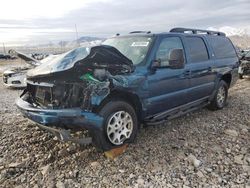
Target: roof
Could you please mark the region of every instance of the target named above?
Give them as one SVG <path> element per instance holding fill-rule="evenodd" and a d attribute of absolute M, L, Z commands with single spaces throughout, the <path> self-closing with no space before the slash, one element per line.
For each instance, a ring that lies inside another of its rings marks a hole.
<path fill-rule="evenodd" d="M 151 33 L 151 31 L 133 31 L 126 35 L 122 35 L 123 37 L 130 36 L 149 36 L 160 35 L 171 34 L 175 34 L 190 35 L 201 35 L 206 36 L 210 35 L 215 36 L 226 36 L 226 34 L 222 32 L 209 30 L 198 29 L 186 28 L 174 28 L 167 32 L 155 33 Z M 115 35 L 118 37 L 121 35 L 119 33 Z"/>

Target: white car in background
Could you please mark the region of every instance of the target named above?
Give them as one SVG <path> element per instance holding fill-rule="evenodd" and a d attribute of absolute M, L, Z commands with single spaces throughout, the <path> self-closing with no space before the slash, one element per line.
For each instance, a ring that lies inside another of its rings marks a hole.
<path fill-rule="evenodd" d="M 27 66 L 22 67 L 18 67 L 7 70 L 3 73 L 3 81 L 5 86 L 15 88 L 23 88 L 27 86 L 26 81 L 26 75 L 27 71 L 45 62 L 47 62 L 55 58 L 60 55 L 50 55 L 42 60 L 40 61 L 37 60 L 27 55 L 20 52 L 18 52 L 14 50 L 10 50 L 9 53 L 18 57 L 24 60 L 27 64 Z"/>
<path fill-rule="evenodd" d="M 5 86 L 16 88 L 21 88 L 26 87 L 26 72 L 32 68 L 26 67 L 17 67 L 19 68 L 15 68 L 8 70 L 6 70 L 3 74 L 3 81 Z"/>

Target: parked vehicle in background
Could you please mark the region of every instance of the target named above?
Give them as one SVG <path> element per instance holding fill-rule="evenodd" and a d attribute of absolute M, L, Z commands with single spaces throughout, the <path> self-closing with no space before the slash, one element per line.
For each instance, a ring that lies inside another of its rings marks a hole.
<path fill-rule="evenodd" d="M 181 28 L 175 28 L 168 32 L 153 34 L 149 32 L 136 31 L 124 36 L 120 35 L 107 39 L 102 45 L 89 48 L 78 48 L 68 52 L 55 61 L 42 64 L 27 72 L 27 88 L 16 102 L 23 115 L 37 123 L 39 127 L 52 133 L 62 140 L 76 140 L 69 135 L 69 131 L 82 130 L 88 130 L 94 145 L 98 148 L 105 151 L 134 141 L 141 123 L 148 124 L 157 124 L 206 106 L 210 109 L 217 110 L 224 108 L 228 94 L 228 89 L 233 86 L 237 79 L 239 60 L 233 45 L 223 32 Z"/>
<path fill-rule="evenodd" d="M 0 54 L 0 59 L 9 60 L 15 59 L 17 58 L 8 54 Z"/>
<path fill-rule="evenodd" d="M 14 68 L 4 71 L 3 76 L 3 82 L 5 86 L 13 88 L 23 88 L 27 86 L 26 81 L 26 76 L 27 70 L 31 69 L 33 67 L 25 66 L 24 67 L 20 67 Z"/>
<path fill-rule="evenodd" d="M 47 57 L 40 61 L 29 56 L 23 53 L 15 51 L 16 50 L 10 50 L 10 52 L 9 53 L 14 56 L 14 55 L 24 60 L 27 64 L 26 66 L 19 67 L 15 67 L 4 71 L 3 76 L 3 82 L 5 86 L 13 88 L 23 88 L 27 86 L 26 81 L 26 75 L 27 71 L 45 62 L 50 61 L 54 58 L 58 57 L 56 56 L 58 55 L 51 55 Z"/>
<path fill-rule="evenodd" d="M 38 53 L 35 53 L 31 54 L 31 57 L 38 60 L 42 60 L 49 56 L 49 54 Z"/>
<path fill-rule="evenodd" d="M 239 78 L 242 79 L 243 79 L 243 76 L 246 75 L 250 75 L 250 51 L 247 51 L 242 55 L 241 60 L 240 66 L 238 72 L 239 74 Z"/>
<path fill-rule="evenodd" d="M 239 54 L 239 58 L 242 59 L 246 54 L 250 52 L 250 50 L 248 49 L 244 49 L 246 50 L 240 50 L 238 54 Z"/>

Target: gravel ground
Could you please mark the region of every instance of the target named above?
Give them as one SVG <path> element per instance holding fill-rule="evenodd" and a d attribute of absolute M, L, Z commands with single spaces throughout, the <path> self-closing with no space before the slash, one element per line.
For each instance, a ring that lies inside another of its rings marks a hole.
<path fill-rule="evenodd" d="M 250 90 L 250 78 L 239 81 L 230 91 L 227 108 L 215 112 L 204 109 L 170 121 L 164 125 L 146 127 L 140 130 L 136 143 L 129 146 L 126 152 L 113 161 L 105 158 L 103 153 L 98 153 L 92 146 L 82 147 L 72 143 L 62 143 L 47 133 L 37 128 L 34 123 L 23 118 L 15 106 L 14 101 L 20 94 L 22 90 L 4 89 L 1 76 L 0 80 L 0 187 L 97 187 L 204 187 L 250 187 Z"/>

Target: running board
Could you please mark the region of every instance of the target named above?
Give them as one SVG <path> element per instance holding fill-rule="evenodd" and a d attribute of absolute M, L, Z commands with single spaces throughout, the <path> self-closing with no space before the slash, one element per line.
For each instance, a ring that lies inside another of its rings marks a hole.
<path fill-rule="evenodd" d="M 147 125 L 156 125 L 161 124 L 167 121 L 181 116 L 191 112 L 195 111 L 208 105 L 209 103 L 209 101 L 202 99 L 204 100 L 201 100 L 186 104 L 176 108 L 174 108 L 165 112 L 159 114 L 146 120 L 145 123 Z"/>

